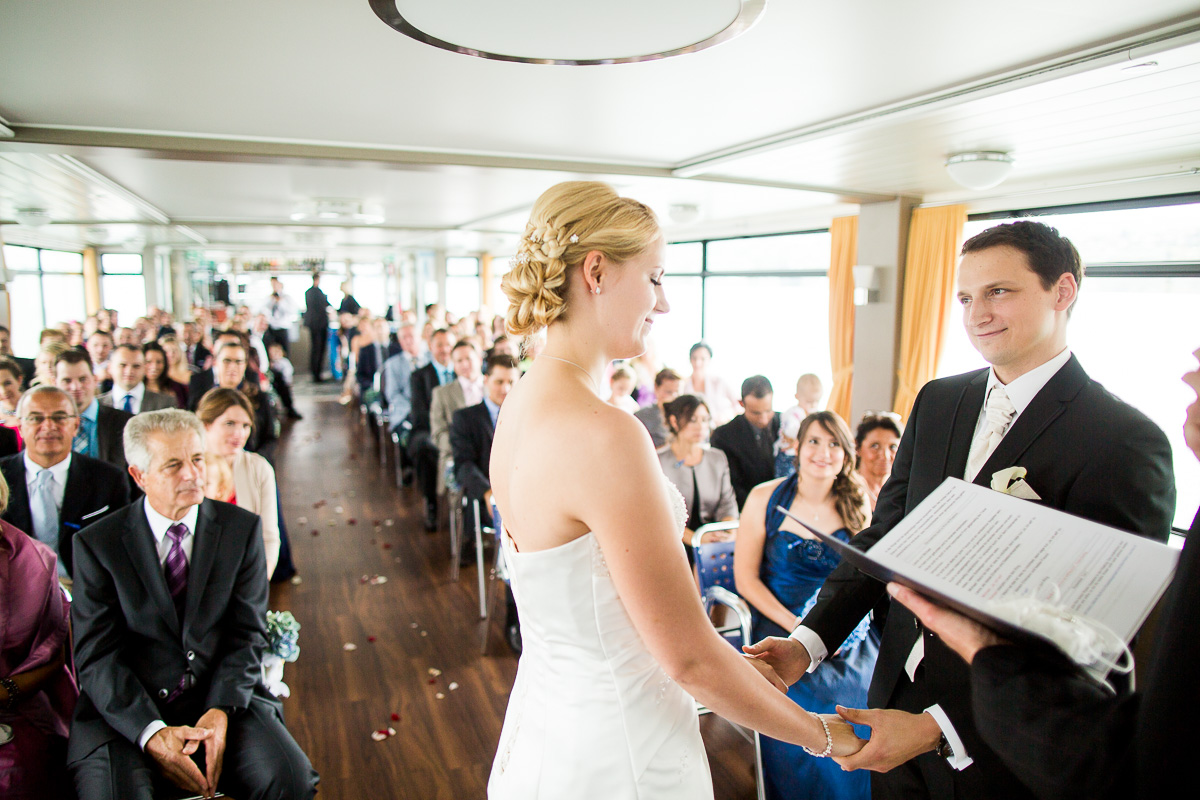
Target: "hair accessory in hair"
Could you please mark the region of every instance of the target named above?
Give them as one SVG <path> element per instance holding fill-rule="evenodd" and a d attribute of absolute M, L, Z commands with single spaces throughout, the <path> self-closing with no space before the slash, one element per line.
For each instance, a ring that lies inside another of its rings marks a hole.
<path fill-rule="evenodd" d="M 514 261 L 518 264 L 524 264 L 529 261 L 529 257 L 528 253 L 522 252 L 517 254 Z"/>
<path fill-rule="evenodd" d="M 574 244 L 579 242 L 579 236 L 576 234 L 572 234 L 569 238 L 570 243 Z"/>

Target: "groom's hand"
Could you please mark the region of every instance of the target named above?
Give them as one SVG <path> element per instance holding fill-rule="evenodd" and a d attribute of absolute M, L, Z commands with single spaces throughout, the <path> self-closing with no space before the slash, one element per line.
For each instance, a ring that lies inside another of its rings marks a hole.
<path fill-rule="evenodd" d="M 865 725 L 871 727 L 871 735 L 865 746 L 854 755 L 833 758 L 846 772 L 862 769 L 878 772 L 886 772 L 919 755 L 934 749 L 941 738 L 941 731 L 936 721 L 929 713 L 915 714 L 893 709 L 849 709 L 838 705 L 836 709 L 841 717 L 850 723 Z"/>
<path fill-rule="evenodd" d="M 783 694 L 787 694 L 788 689 L 788 685 L 782 681 L 771 666 L 764 661 L 754 658 L 748 656 L 744 656 L 745 660 L 776 688 Z"/>
<path fill-rule="evenodd" d="M 785 684 L 791 685 L 801 678 L 809 667 L 810 657 L 806 647 L 791 638 L 769 637 L 752 645 L 743 645 L 743 651 L 756 660 L 760 660 L 768 664 Z"/>

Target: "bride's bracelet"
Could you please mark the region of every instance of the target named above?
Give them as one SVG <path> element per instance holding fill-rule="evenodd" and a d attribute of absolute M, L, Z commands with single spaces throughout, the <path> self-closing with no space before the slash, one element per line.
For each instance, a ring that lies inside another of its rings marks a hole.
<path fill-rule="evenodd" d="M 824 730 L 826 738 L 826 747 L 823 751 L 818 753 L 804 746 L 801 747 L 808 755 L 820 758 L 828 757 L 832 753 L 833 745 L 832 735 L 829 728 L 828 724 L 822 716 L 813 712 L 808 712 L 820 722 Z"/>

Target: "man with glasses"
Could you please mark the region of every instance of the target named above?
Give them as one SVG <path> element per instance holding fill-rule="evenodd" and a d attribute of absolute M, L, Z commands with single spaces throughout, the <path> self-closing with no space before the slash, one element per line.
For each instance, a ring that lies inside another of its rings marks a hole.
<path fill-rule="evenodd" d="M 58 556 L 59 578 L 69 578 L 73 569 L 71 538 L 82 528 L 127 505 L 129 501 L 129 488 L 122 470 L 103 461 L 72 452 L 72 442 L 79 425 L 74 402 L 65 392 L 55 386 L 38 386 L 26 391 L 18 405 L 17 412 L 26 449 L 21 453 L 0 459 L 0 471 L 10 487 L 10 499 L 3 519 L 53 549 Z"/>
<path fill-rule="evenodd" d="M 58 356 L 55 362 L 56 385 L 70 396 L 78 410 L 79 422 L 72 448 L 77 453 L 107 462 L 119 468 L 124 473 L 126 466 L 122 437 L 125 425 L 132 415 L 122 410 L 99 404 L 96 393 L 97 383 L 90 358 L 86 352 L 78 350 L 68 350 Z"/>
<path fill-rule="evenodd" d="M 248 339 L 237 331 L 229 330 L 217 333 L 213 345 L 213 354 L 209 359 L 211 368 L 202 370 L 193 375 L 188 385 L 188 410 L 194 411 L 198 405 L 200 400 L 207 391 L 220 383 L 219 376 L 222 367 L 218 364 L 217 353 L 227 344 L 234 344 L 248 351 Z M 247 368 L 246 359 L 243 355 L 240 367 L 244 372 Z M 227 362 L 233 357 L 227 357 Z"/>

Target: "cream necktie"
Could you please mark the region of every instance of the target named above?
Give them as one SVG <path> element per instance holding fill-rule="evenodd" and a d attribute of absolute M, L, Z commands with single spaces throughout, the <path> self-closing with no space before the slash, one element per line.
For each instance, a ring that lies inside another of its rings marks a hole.
<path fill-rule="evenodd" d="M 984 429 L 972 443 L 964 477 L 966 481 L 972 482 L 1003 438 L 1016 413 L 1016 410 L 1003 387 L 998 385 L 991 390 L 986 403 L 986 421 Z"/>

